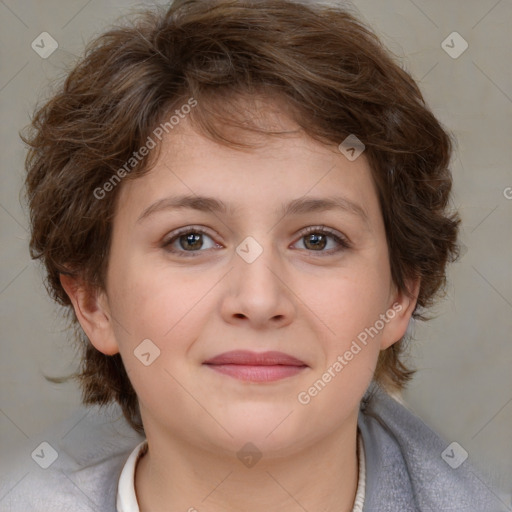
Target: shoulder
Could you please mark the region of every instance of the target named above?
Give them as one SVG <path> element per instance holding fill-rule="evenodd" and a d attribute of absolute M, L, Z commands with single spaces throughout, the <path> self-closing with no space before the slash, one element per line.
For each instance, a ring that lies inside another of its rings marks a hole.
<path fill-rule="evenodd" d="M 0 511 L 19 512 L 48 512 L 70 510 L 78 512 L 87 511 L 115 512 L 115 506 L 118 482 L 123 466 L 133 449 L 143 438 L 132 431 L 117 406 L 101 409 L 96 407 L 81 408 L 65 420 L 37 436 L 36 440 L 32 439 L 16 452 L 7 469 L 3 466 L 0 484 Z"/>
<path fill-rule="evenodd" d="M 457 510 L 459 512 L 499 512 L 506 509 L 500 508 L 500 501 L 492 492 L 466 457 L 462 447 L 446 442 L 420 419 L 377 385 L 372 385 L 362 402 L 358 425 L 362 435 L 365 449 L 367 475 L 365 507 L 364 511 L 390 512 L 399 509 L 404 512 Z"/>

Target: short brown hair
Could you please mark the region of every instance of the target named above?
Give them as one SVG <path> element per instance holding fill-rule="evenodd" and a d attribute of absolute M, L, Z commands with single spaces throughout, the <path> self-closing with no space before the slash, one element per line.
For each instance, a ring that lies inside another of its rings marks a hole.
<path fill-rule="evenodd" d="M 120 170 L 171 111 L 193 97 L 197 103 L 189 119 L 213 140 L 239 149 L 248 146 L 228 136 L 221 126 L 237 126 L 245 130 L 274 134 L 249 123 L 237 100 L 257 95 L 281 99 L 291 117 L 306 134 L 323 143 L 337 145 L 352 133 L 362 140 L 377 188 L 386 230 L 393 282 L 405 293 L 407 279 L 422 278 L 413 318 L 427 319 L 424 313 L 444 286 L 446 265 L 459 255 L 456 242 L 459 217 L 447 210 L 452 183 L 448 166 L 452 149 L 451 139 L 426 105 L 418 86 L 371 31 L 348 11 L 323 5 L 289 0 L 177 0 L 166 10 L 152 9 L 106 32 L 91 43 L 56 94 L 35 113 L 29 132 L 22 138 L 30 147 L 26 162 L 26 186 L 31 218 L 31 257 L 43 260 L 47 273 L 46 286 L 53 299 L 67 307 L 84 353 L 78 377 L 86 404 L 118 402 L 132 427 L 143 433 L 137 398 L 119 355 L 107 356 L 95 349 L 83 333 L 59 277 L 61 273 L 71 273 L 97 289 L 104 289 L 114 209 L 121 185 L 112 189 L 107 200 L 98 199 L 94 192 Z M 413 373 L 401 359 L 405 337 L 380 354 L 374 378 L 390 389 L 402 389 Z M 140 159 L 125 179 L 135 179 L 149 170 L 158 150 Z"/>

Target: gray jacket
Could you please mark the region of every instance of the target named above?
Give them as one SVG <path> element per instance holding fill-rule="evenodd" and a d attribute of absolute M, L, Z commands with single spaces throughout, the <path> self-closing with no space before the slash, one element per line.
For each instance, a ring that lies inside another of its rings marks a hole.
<path fill-rule="evenodd" d="M 371 385 L 362 402 L 358 423 L 364 441 L 366 461 L 366 491 L 364 512 L 502 512 L 509 510 L 467 460 L 462 447 L 445 442 L 416 416 L 376 385 Z M 96 407 L 80 409 L 76 414 L 44 434 L 23 453 L 18 450 L 15 458 L 9 462 L 9 471 L 0 478 L 0 512 L 116 512 L 117 483 L 123 466 L 130 452 L 143 438 L 132 431 L 125 421 L 116 405 L 101 409 Z"/>

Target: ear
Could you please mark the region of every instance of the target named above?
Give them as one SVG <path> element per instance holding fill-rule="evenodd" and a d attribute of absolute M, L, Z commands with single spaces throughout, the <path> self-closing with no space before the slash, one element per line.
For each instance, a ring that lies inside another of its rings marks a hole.
<path fill-rule="evenodd" d="M 413 297 L 412 298 L 403 291 L 399 291 L 393 284 L 388 310 L 386 314 L 388 321 L 385 326 L 381 340 L 381 350 L 385 350 L 403 337 L 406 332 L 410 319 L 415 308 L 420 287 L 420 278 L 406 282 L 407 288 Z"/>
<path fill-rule="evenodd" d="M 71 301 L 78 320 L 85 333 L 95 348 L 106 355 L 113 355 L 119 352 L 118 345 L 114 334 L 113 323 L 113 319 L 109 309 L 107 296 L 105 292 L 94 290 L 78 278 L 68 275 L 60 274 L 60 281 Z"/>

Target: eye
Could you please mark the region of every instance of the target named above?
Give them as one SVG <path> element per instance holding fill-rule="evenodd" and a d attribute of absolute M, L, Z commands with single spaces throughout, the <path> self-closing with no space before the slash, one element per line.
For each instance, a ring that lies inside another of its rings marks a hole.
<path fill-rule="evenodd" d="M 178 254 L 185 257 L 191 257 L 198 256 L 200 252 L 204 252 L 209 249 L 216 248 L 221 248 L 204 229 L 197 227 L 189 226 L 172 233 L 166 238 L 162 244 L 162 248 L 171 253 Z M 312 226 L 303 231 L 299 240 L 303 243 L 304 249 L 310 252 L 315 252 L 326 255 L 333 254 L 351 248 L 351 244 L 345 236 L 338 232 L 324 226 Z M 210 244 L 205 243 L 205 237 L 210 240 Z M 325 249 L 329 244 L 331 240 L 331 248 Z"/>
<path fill-rule="evenodd" d="M 347 238 L 340 233 L 324 226 L 313 226 L 306 229 L 301 235 L 299 241 L 303 241 L 304 248 L 310 252 L 317 252 L 325 254 L 331 254 L 339 252 L 343 250 L 349 249 L 351 245 Z M 331 245 L 332 247 L 327 250 L 323 250 L 329 245 L 329 239 L 333 242 Z"/>
<path fill-rule="evenodd" d="M 192 227 L 187 227 L 172 233 L 170 238 L 168 238 L 163 242 L 162 247 L 166 250 L 172 253 L 178 253 L 185 256 L 196 256 L 197 253 L 204 252 L 205 246 L 204 237 L 206 237 L 212 241 L 211 245 L 206 244 L 206 249 L 209 249 L 213 247 L 220 247 L 203 229 Z"/>

